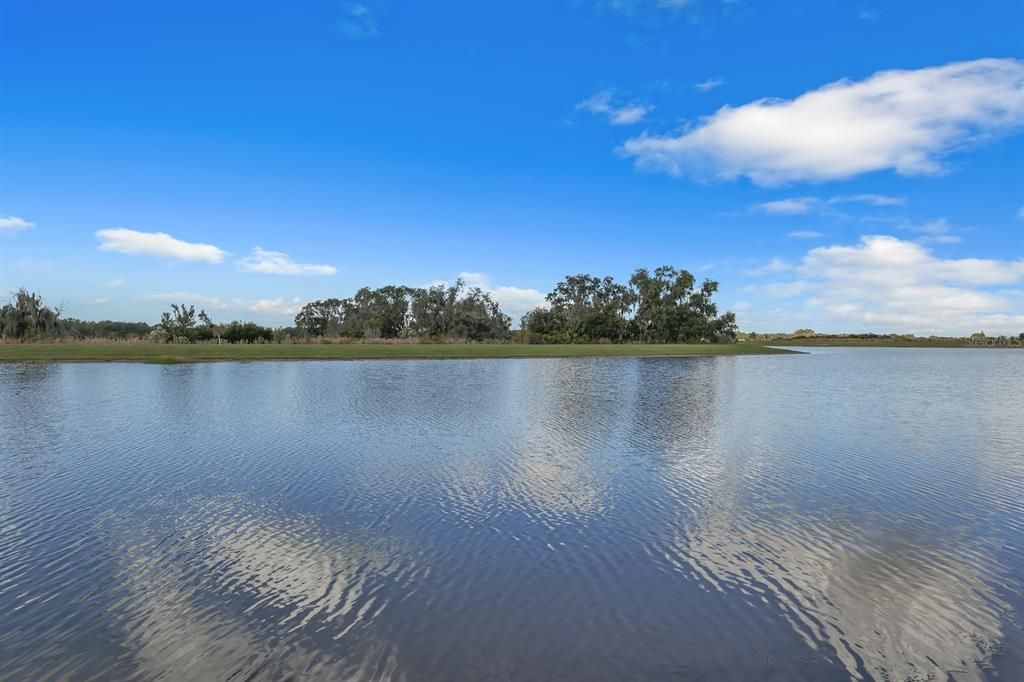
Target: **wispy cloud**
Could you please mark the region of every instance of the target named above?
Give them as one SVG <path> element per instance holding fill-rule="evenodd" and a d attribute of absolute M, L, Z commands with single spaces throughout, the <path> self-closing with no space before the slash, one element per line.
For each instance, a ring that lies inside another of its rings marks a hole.
<path fill-rule="evenodd" d="M 945 235 L 938 235 L 922 238 L 920 241 L 927 243 L 946 244 L 953 244 L 960 243 L 963 239 L 958 235 L 951 235 L 947 234 Z"/>
<path fill-rule="evenodd" d="M 820 200 L 815 197 L 799 197 L 771 201 L 755 204 L 750 207 L 751 211 L 775 215 L 803 215 L 809 213 L 820 204 Z"/>
<path fill-rule="evenodd" d="M 792 238 L 803 239 L 813 239 L 822 237 L 824 235 L 820 232 L 809 230 L 796 230 L 788 233 L 788 236 Z"/>
<path fill-rule="evenodd" d="M 0 216 L 0 234 L 6 233 L 11 234 L 34 228 L 35 224 L 17 216 Z"/>
<path fill-rule="evenodd" d="M 692 4 L 692 0 L 596 0 L 594 6 L 600 10 L 610 10 L 632 18 L 645 18 L 652 21 L 655 15 L 669 13 L 674 14 Z"/>
<path fill-rule="evenodd" d="M 857 195 L 842 195 L 824 199 L 814 196 L 792 197 L 754 204 L 749 207 L 752 212 L 780 215 L 804 215 L 812 213 L 830 213 L 834 215 L 839 215 L 833 207 L 839 204 L 860 203 L 878 207 L 902 206 L 906 203 L 904 198 L 873 194 L 861 194 Z"/>
<path fill-rule="evenodd" d="M 359 3 L 345 3 L 342 7 L 342 17 L 339 22 L 339 28 L 343 35 L 351 39 L 358 40 L 376 37 L 379 33 L 377 22 L 371 11 L 366 5 Z"/>
<path fill-rule="evenodd" d="M 297 263 L 292 260 L 288 254 L 282 252 L 266 250 L 256 246 L 249 255 L 237 261 L 238 269 L 245 272 L 280 275 L 332 275 L 336 273 L 336 268 L 330 265 L 307 264 Z"/>
<path fill-rule="evenodd" d="M 863 203 L 875 206 L 901 206 L 906 204 L 906 199 L 902 197 L 898 197 L 875 194 L 858 194 L 856 195 L 845 195 L 835 196 L 829 199 L 829 203 L 835 204 L 840 203 Z"/>
<path fill-rule="evenodd" d="M 739 107 L 725 107 L 679 134 L 659 136 L 645 134 L 628 140 L 618 151 L 641 167 L 662 170 L 674 175 L 688 174 L 730 180 L 745 176 L 760 185 L 777 185 L 799 181 L 819 182 L 853 177 L 865 173 L 889 169 L 904 175 L 936 174 L 944 170 L 943 159 L 952 152 L 1024 126 L 1024 62 L 1014 59 L 982 59 L 917 70 L 881 71 L 862 81 L 840 80 L 790 100 L 761 99 Z"/>
<path fill-rule="evenodd" d="M 711 78 L 694 84 L 694 87 L 701 92 L 706 92 L 719 87 L 726 83 L 722 78 Z"/>
<path fill-rule="evenodd" d="M 630 125 L 640 122 L 655 107 L 636 103 L 620 104 L 614 104 L 614 91 L 608 89 L 600 92 L 587 99 L 577 103 L 576 108 L 596 114 L 605 116 L 612 125 Z"/>
<path fill-rule="evenodd" d="M 757 268 L 748 271 L 747 274 L 755 276 L 769 274 L 776 274 L 791 271 L 794 267 L 782 258 L 776 257 L 766 264 Z"/>
<path fill-rule="evenodd" d="M 191 243 L 177 239 L 168 234 L 160 232 L 143 232 L 125 228 L 103 229 L 95 233 L 100 242 L 99 250 L 136 255 L 147 255 L 163 258 L 196 262 L 221 263 L 228 253 L 213 245 L 202 243 Z"/>
<path fill-rule="evenodd" d="M 1017 218 L 1021 220 L 1024 220 L 1024 205 L 1022 205 L 1018 210 L 1016 214 Z"/>
<path fill-rule="evenodd" d="M 110 288 L 121 288 L 124 284 L 124 278 L 116 278 L 107 282 L 106 286 Z"/>
<path fill-rule="evenodd" d="M 918 241 L 924 243 L 949 244 L 960 243 L 962 240 L 961 236 L 954 234 L 954 228 L 946 218 L 941 218 L 919 225 L 910 225 L 906 227 L 911 231 L 924 234 Z"/>

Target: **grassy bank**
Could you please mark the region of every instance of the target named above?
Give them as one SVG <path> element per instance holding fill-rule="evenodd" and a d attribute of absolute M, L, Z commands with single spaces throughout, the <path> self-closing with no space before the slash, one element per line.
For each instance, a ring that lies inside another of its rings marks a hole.
<path fill-rule="evenodd" d="M 146 362 L 164 364 L 211 361 L 404 359 L 532 358 L 571 357 L 636 357 L 770 354 L 791 352 L 754 344 L 683 344 L 649 345 L 645 344 L 597 345 L 439 344 L 384 344 L 380 343 L 326 344 L 287 344 L 219 345 L 205 344 L 183 345 L 124 343 L 41 343 L 37 344 L 0 344 L 0 362 Z"/>

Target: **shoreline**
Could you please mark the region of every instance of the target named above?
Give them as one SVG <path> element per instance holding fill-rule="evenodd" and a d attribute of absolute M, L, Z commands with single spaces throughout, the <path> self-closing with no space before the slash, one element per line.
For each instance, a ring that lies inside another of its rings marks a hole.
<path fill-rule="evenodd" d="M 965 339 L 954 339 L 935 341 L 915 341 L 911 340 L 901 341 L 883 340 L 795 339 L 780 339 L 761 342 L 756 342 L 778 347 L 821 348 L 837 347 L 858 348 L 914 348 L 921 349 L 934 348 L 991 349 L 1020 349 L 1024 346 L 1024 342 L 1013 339 L 1002 342 L 997 341 L 990 343 L 980 342 L 972 343 Z"/>
<path fill-rule="evenodd" d="M 475 344 L 398 344 L 376 343 L 326 344 L 200 344 L 186 345 L 123 343 L 72 343 L 0 344 L 0 363 L 131 362 L 154 364 L 183 364 L 199 362 L 247 361 L 368 360 L 577 358 L 594 357 L 682 357 L 801 354 L 801 352 L 756 344 Z"/>

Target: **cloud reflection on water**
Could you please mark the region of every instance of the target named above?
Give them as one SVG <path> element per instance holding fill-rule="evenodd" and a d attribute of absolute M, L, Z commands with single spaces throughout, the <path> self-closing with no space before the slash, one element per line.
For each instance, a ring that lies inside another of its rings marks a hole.
<path fill-rule="evenodd" d="M 147 678 L 228 679 L 243 673 L 269 679 L 296 675 L 306 679 L 401 679 L 395 643 L 378 640 L 368 627 L 388 605 L 378 594 L 383 583 L 396 579 L 396 563 L 383 551 L 327 534 L 314 522 L 278 514 L 243 496 L 227 495 L 209 499 L 192 499 L 176 512 L 170 539 L 125 544 L 122 575 L 128 596 L 121 620 L 128 649 L 134 652 L 135 663 Z M 316 642 L 321 638 L 339 640 L 350 636 L 357 643 L 341 658 L 332 658 Z M 299 636 L 284 649 L 275 632 L 299 632 Z"/>
<path fill-rule="evenodd" d="M 843 473 L 844 489 L 814 490 L 809 473 L 797 467 L 854 467 L 853 453 L 834 452 L 819 461 L 779 458 L 778 453 L 800 451 L 803 434 L 783 433 L 758 427 L 780 410 L 813 413 L 816 407 L 798 395 L 791 406 L 773 398 L 770 383 L 760 384 L 747 374 L 739 383 L 728 365 L 717 364 L 713 373 L 696 374 L 675 389 L 662 417 L 682 425 L 664 455 L 662 474 L 666 489 L 680 502 L 674 524 L 654 548 L 677 570 L 718 591 L 736 590 L 754 601 L 775 604 L 811 648 L 829 647 L 854 679 L 932 679 L 981 680 L 1004 639 L 1003 623 L 1011 611 L 993 586 L 1005 583 L 1005 568 L 996 560 L 997 543 L 960 530 L 955 524 L 934 521 L 915 511 L 861 508 L 847 516 L 843 498 L 889 494 L 888 490 L 870 490 L 870 478 Z M 802 485 L 809 485 L 806 495 L 793 494 Z M 815 471 L 815 485 L 824 475 Z"/>

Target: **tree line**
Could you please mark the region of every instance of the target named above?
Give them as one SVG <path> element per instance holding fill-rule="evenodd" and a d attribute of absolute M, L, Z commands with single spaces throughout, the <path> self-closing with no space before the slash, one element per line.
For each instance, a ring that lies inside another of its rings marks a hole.
<path fill-rule="evenodd" d="M 27 340 L 54 338 L 145 338 L 151 341 L 261 343 L 297 338 L 410 339 L 544 343 L 632 342 L 661 343 L 733 342 L 738 332 L 733 312 L 720 313 L 713 299 L 719 284 L 707 278 L 700 285 L 689 271 L 664 265 L 652 271 L 637 268 L 626 284 L 586 274 L 569 275 L 559 282 L 546 297 L 546 304 L 523 315 L 519 331 L 512 331 L 512 321 L 488 291 L 468 286 L 461 278 L 451 285 L 443 284 L 427 287 L 389 285 L 377 288 L 362 287 L 352 297 L 319 299 L 305 304 L 295 317 L 295 327 L 274 329 L 251 322 L 214 323 L 205 311 L 186 304 L 173 304 L 157 324 L 105 321 L 93 322 L 62 318 L 60 307 L 46 307 L 40 295 L 19 289 L 8 304 L 0 308 L 0 338 Z"/>
<path fill-rule="evenodd" d="M 153 326 L 145 322 L 97 321 L 86 321 L 73 318 L 63 318 L 61 307 L 45 306 L 42 296 L 20 288 L 0 310 L 0 339 L 31 341 L 51 339 L 141 339 L 185 343 L 216 341 L 230 343 L 262 343 L 274 341 L 283 332 L 251 322 L 235 321 L 224 324 L 215 324 L 204 310 L 197 311 L 194 305 L 172 304 L 169 312 L 163 313 L 159 323 Z"/>
<path fill-rule="evenodd" d="M 706 278 L 699 287 L 692 273 L 666 265 L 651 272 L 642 268 L 635 271 L 627 284 L 586 274 L 566 276 L 546 297 L 547 305 L 532 310 L 522 318 L 519 332 L 513 336 L 510 319 L 487 292 L 458 280 L 455 284 L 420 288 L 391 285 L 375 289 L 362 288 L 352 298 L 316 300 L 304 305 L 294 320 L 297 331 L 309 337 L 386 338 L 430 338 L 464 340 L 517 340 L 536 343 L 632 342 L 662 343 L 695 342 L 732 342 L 738 332 L 733 312 L 720 313 L 712 299 L 719 284 Z"/>
<path fill-rule="evenodd" d="M 163 336 L 164 340 L 181 343 L 209 342 L 213 341 L 231 343 L 268 343 L 275 340 L 275 330 L 252 322 L 234 321 L 224 324 L 214 323 L 203 308 L 197 312 L 194 305 L 179 304 L 171 304 L 171 310 L 162 314 L 160 322 L 150 334 L 151 338 L 154 334 Z"/>

